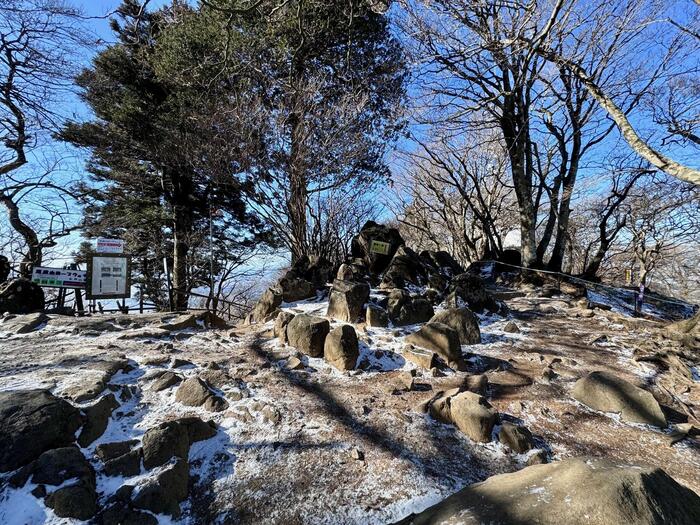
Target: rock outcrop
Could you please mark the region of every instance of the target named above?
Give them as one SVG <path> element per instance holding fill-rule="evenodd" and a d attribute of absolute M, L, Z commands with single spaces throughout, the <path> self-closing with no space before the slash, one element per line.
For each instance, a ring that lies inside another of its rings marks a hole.
<path fill-rule="evenodd" d="M 6 282 L 0 285 L 0 313 L 7 312 L 15 314 L 27 314 L 43 310 L 45 306 L 45 299 L 43 289 L 38 285 L 24 278 L 18 278 Z"/>
<path fill-rule="evenodd" d="M 289 344 L 312 357 L 321 357 L 323 353 L 325 340 L 330 330 L 330 325 L 328 320 L 321 318 L 303 314 L 294 317 L 287 326 L 287 336 Z"/>
<path fill-rule="evenodd" d="M 406 337 L 406 342 L 435 352 L 439 356 L 443 358 L 448 364 L 456 363 L 462 360 L 461 348 L 460 344 L 459 335 L 453 328 L 441 323 L 428 323 L 415 332 Z"/>
<path fill-rule="evenodd" d="M 354 323 L 362 319 L 365 311 L 365 304 L 369 301 L 370 288 L 368 284 L 356 282 L 335 280 L 330 292 L 329 303 L 327 313 L 328 317 L 348 322 Z"/>
<path fill-rule="evenodd" d="M 395 525 L 422 525 L 442 523 L 448 524 L 477 525 L 488 523 L 494 525 L 521 525 L 526 524 L 551 525 L 571 524 L 606 525 L 632 524 L 639 525 L 657 525 L 662 524 L 689 525 L 700 523 L 700 497 L 674 480 L 661 469 L 622 465 L 618 462 L 595 459 L 570 459 L 561 462 L 531 466 L 514 473 L 498 475 L 465 488 L 419 514 L 410 516 Z"/>
<path fill-rule="evenodd" d="M 604 412 L 620 413 L 622 419 L 628 422 L 641 423 L 662 427 L 666 427 L 666 419 L 657 401 L 651 393 L 607 372 L 595 371 L 580 379 L 575 383 L 572 394 L 575 399 L 592 408 Z"/>
<path fill-rule="evenodd" d="M 11 471 L 35 459 L 41 454 L 49 449 L 71 445 L 75 440 L 75 434 L 82 423 L 82 418 L 78 409 L 69 403 L 45 390 L 28 390 L 26 391 L 10 391 L 0 392 L 0 464 L 0 472 Z"/>
<path fill-rule="evenodd" d="M 383 273 L 388 266 L 399 247 L 405 244 L 403 239 L 397 229 L 380 225 L 372 221 L 368 221 L 361 229 L 359 233 L 351 240 L 351 253 L 352 257 L 360 259 L 368 269 L 369 273 L 377 275 Z M 372 241 L 386 242 L 389 246 L 388 253 L 384 254 L 371 252 Z"/>
<path fill-rule="evenodd" d="M 359 355 L 358 340 L 355 330 L 351 325 L 342 325 L 331 330 L 325 340 L 324 349 L 324 358 L 333 366 L 341 370 L 350 370 L 354 369 Z"/>
<path fill-rule="evenodd" d="M 387 309 L 389 318 L 394 326 L 404 326 L 414 324 L 427 322 L 434 314 L 434 310 L 431 304 L 423 298 L 411 296 L 406 290 L 396 289 L 390 292 L 387 303 Z"/>
<path fill-rule="evenodd" d="M 481 337 L 478 320 L 474 314 L 467 308 L 449 308 L 436 314 L 430 319 L 429 324 L 434 323 L 440 323 L 448 326 L 458 333 L 460 344 L 465 345 L 479 344 L 481 341 Z"/>

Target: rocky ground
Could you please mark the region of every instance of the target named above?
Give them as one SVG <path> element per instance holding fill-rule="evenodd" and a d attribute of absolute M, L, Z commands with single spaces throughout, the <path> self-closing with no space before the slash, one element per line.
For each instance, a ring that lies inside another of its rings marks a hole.
<path fill-rule="evenodd" d="M 86 499 L 95 498 L 94 509 L 77 509 L 105 523 L 395 523 L 434 504 L 463 487 L 498 474 L 517 471 L 530 464 L 576 457 L 607 458 L 614 463 L 659 467 L 679 483 L 700 495 L 700 450 L 697 439 L 686 433 L 700 406 L 700 358 L 664 336 L 663 321 L 634 319 L 613 309 L 589 308 L 567 295 L 544 297 L 537 288 L 500 288 L 493 294 L 508 306 L 500 314 L 480 313 L 481 343 L 461 346 L 466 369 L 422 368 L 404 357 L 405 338 L 420 325 L 386 328 L 355 325 L 360 343 L 356 370 L 340 371 L 321 357 L 310 357 L 272 336 L 273 322 L 230 328 L 207 326 L 207 319 L 161 314 L 82 318 L 18 316 L 0 324 L 0 409 L 7 418 L 18 410 L 16 391 L 46 389 L 80 411 L 45 421 L 47 432 L 61 427 L 70 446 L 86 459 L 60 459 L 70 464 L 69 473 L 50 466 L 58 461 L 42 455 L 25 475 L 8 452 L 1 456 L 5 466 L 0 483 L 0 523 L 81 523 L 64 515 L 77 512 L 54 494 L 64 487 L 86 487 Z M 596 410 L 575 399 L 574 384 L 593 371 L 608 372 L 654 394 L 664 410 L 665 427 L 633 422 L 631 413 Z M 454 425 L 437 421 L 428 401 L 455 388 L 481 391 L 499 417 L 486 442 L 475 441 Z M 6 451 L 10 440 L 15 452 L 37 457 L 42 432 L 25 441 L 10 435 L 6 424 L 0 439 Z M 329 302 L 322 298 L 281 304 L 284 311 L 325 316 Z M 526 427 L 532 435 L 519 454 L 501 442 L 507 426 Z M 129 442 L 116 465 L 105 443 Z M 192 416 L 213 424 L 203 427 Z M 331 319 L 331 328 L 345 323 Z"/>

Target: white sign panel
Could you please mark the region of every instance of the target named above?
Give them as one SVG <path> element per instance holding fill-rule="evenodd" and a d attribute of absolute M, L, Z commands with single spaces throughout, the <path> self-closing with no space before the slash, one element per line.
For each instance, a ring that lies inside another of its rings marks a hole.
<path fill-rule="evenodd" d="M 90 258 L 88 298 L 123 298 L 130 297 L 130 269 L 128 256 L 112 256 L 95 254 Z"/>
<path fill-rule="evenodd" d="M 42 287 L 69 288 L 85 288 L 86 284 L 86 271 L 45 267 L 34 267 L 32 273 L 32 281 Z"/>
<path fill-rule="evenodd" d="M 114 239 L 98 238 L 96 246 L 96 252 L 101 253 L 112 253 L 119 254 L 123 253 L 125 241 L 121 239 Z"/>

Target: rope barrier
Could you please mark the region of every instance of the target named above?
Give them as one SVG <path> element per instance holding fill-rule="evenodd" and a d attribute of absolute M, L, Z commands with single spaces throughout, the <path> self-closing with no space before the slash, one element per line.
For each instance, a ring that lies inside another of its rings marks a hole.
<path fill-rule="evenodd" d="M 581 278 L 559 272 L 525 267 L 520 266 L 493 260 L 488 260 L 486 261 L 477 261 L 478 264 L 496 264 L 527 271 L 560 276 L 567 280 L 578 282 L 588 286 L 604 288 L 612 291 L 621 292 L 634 295 L 637 293 L 636 291 L 586 280 Z M 647 295 L 647 298 L 655 302 L 661 302 L 680 306 L 694 308 L 692 304 L 685 302 L 663 299 Z"/>

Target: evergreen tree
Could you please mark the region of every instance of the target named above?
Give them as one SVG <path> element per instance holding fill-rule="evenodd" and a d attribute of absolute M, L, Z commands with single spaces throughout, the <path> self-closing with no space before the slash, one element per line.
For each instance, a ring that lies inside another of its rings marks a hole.
<path fill-rule="evenodd" d="M 82 97 L 92 110 L 95 118 L 89 122 L 71 123 L 64 128 L 61 137 L 77 146 L 89 148 L 92 154 L 89 170 L 92 175 L 90 201 L 85 209 L 88 234 L 121 233 L 131 242 L 129 248 L 142 257 L 140 271 L 151 280 L 158 275 L 161 255 L 170 248 L 176 309 L 186 308 L 188 291 L 202 282 L 196 247 L 205 248 L 212 210 L 218 210 L 215 230 L 220 250 L 228 257 L 235 251 L 273 240 L 260 220 L 248 210 L 242 197 L 246 182 L 229 176 L 239 169 L 237 160 L 215 148 L 218 143 L 241 143 L 242 129 L 234 125 L 230 115 L 238 109 L 230 105 L 232 84 L 213 83 L 205 90 L 168 73 L 168 47 L 163 50 L 158 45 L 168 32 L 193 15 L 193 10 L 181 1 L 151 13 L 136 0 L 124 0 L 111 24 L 118 41 L 97 54 L 92 66 L 78 76 L 77 83 L 82 89 Z"/>

